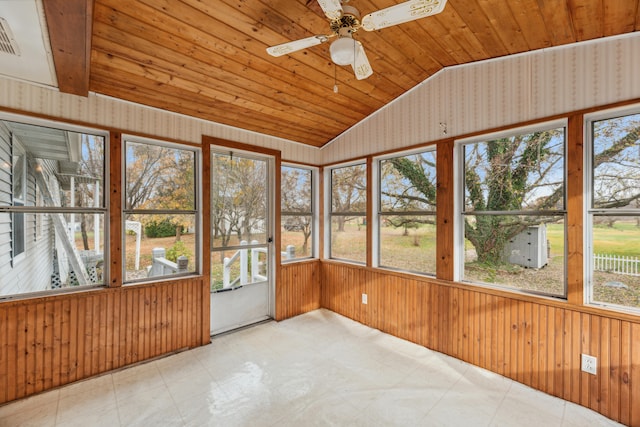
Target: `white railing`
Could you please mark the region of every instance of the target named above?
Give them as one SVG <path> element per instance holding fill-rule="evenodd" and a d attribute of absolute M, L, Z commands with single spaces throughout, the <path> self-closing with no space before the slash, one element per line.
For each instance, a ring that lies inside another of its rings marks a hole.
<path fill-rule="evenodd" d="M 640 261 L 637 257 L 613 255 L 614 254 L 594 254 L 593 258 L 594 268 L 595 271 L 603 271 L 625 275 L 640 276 Z"/>
<path fill-rule="evenodd" d="M 164 248 L 154 248 L 152 251 L 152 264 L 149 268 L 148 273 L 148 277 L 160 276 L 179 273 L 188 272 L 188 258 L 185 256 L 178 257 L 177 262 L 173 262 L 165 258 L 166 252 Z"/>
<path fill-rule="evenodd" d="M 242 286 L 251 283 L 267 280 L 267 276 L 259 273 L 264 266 L 264 262 L 259 261 L 260 254 L 267 254 L 267 248 L 252 248 L 250 249 L 239 249 L 230 257 L 225 257 L 223 261 L 223 289 L 230 288 L 236 286 Z M 289 244 L 286 251 L 281 252 L 283 259 L 291 259 L 295 258 L 295 247 Z M 240 263 L 238 276 L 232 279 L 232 267 L 236 262 Z M 240 246 L 246 246 L 248 242 L 244 240 L 240 242 Z M 260 243 L 254 239 L 250 244 L 255 245 Z M 249 270 L 249 258 L 252 262 Z"/>

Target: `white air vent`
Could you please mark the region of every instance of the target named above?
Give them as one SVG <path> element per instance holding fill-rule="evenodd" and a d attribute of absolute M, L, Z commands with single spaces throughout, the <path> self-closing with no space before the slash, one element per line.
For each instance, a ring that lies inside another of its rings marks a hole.
<path fill-rule="evenodd" d="M 3 18 L 0 17 L 0 52 L 20 56 L 20 50 L 15 39 L 7 21 Z"/>

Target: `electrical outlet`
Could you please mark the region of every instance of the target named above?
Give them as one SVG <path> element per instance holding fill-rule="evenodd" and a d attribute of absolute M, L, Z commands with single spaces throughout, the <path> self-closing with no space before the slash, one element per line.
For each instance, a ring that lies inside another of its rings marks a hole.
<path fill-rule="evenodd" d="M 582 354 L 581 365 L 581 367 L 582 371 L 595 375 L 597 374 L 597 358 L 586 354 Z"/>
<path fill-rule="evenodd" d="M 367 295 L 368 294 L 364 293 L 362 295 L 362 304 L 367 304 Z"/>

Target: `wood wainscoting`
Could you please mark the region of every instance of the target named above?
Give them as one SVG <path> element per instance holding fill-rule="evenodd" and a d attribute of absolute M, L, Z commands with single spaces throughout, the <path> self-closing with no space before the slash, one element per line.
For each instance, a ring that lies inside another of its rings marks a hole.
<path fill-rule="evenodd" d="M 280 271 L 280 280 L 276 288 L 276 312 L 275 319 L 279 321 L 291 317 L 320 308 L 320 261 L 316 259 L 282 264 Z"/>
<path fill-rule="evenodd" d="M 0 404 L 142 361 L 181 350 L 209 343 L 209 290 L 202 277 L 196 277 L 150 284 L 109 288 L 38 298 L 3 302 L 0 307 Z"/>
<path fill-rule="evenodd" d="M 321 306 L 372 327 L 495 372 L 544 392 L 590 408 L 625 425 L 640 426 L 640 323 L 614 313 L 610 315 L 604 310 L 575 307 L 565 303 L 501 292 L 480 287 L 446 283 L 419 277 L 341 263 L 323 261 L 322 266 Z M 597 376 L 581 372 L 581 353 L 597 356 Z M 361 304 L 361 293 L 368 294 L 368 304 Z"/>

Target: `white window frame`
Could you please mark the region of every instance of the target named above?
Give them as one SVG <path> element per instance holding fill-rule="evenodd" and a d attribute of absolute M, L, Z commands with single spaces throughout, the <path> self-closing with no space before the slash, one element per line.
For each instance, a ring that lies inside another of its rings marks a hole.
<path fill-rule="evenodd" d="M 454 141 L 454 155 L 453 159 L 454 169 L 454 281 L 485 287 L 509 291 L 548 297 L 556 299 L 566 299 L 568 294 L 567 279 L 567 227 L 566 223 L 567 213 L 567 195 L 566 186 L 568 181 L 567 176 L 568 123 L 567 118 L 538 123 L 531 125 L 511 128 L 496 132 L 479 135 Z M 464 258 L 465 245 L 464 216 L 464 200 L 465 194 L 464 183 L 465 159 L 463 153 L 463 146 L 470 144 L 484 142 L 506 137 L 534 132 L 540 130 L 556 129 L 557 128 L 564 128 L 565 132 L 564 151 L 564 191 L 563 198 L 565 226 L 564 233 L 564 291 L 563 295 L 541 293 L 497 284 L 465 281 L 464 276 L 465 263 Z"/>
<path fill-rule="evenodd" d="M 364 265 L 367 263 L 355 260 L 340 258 L 331 258 L 331 228 L 333 215 L 332 208 L 332 170 L 353 166 L 365 166 L 365 179 L 366 175 L 367 164 L 366 159 L 360 159 L 349 162 L 336 164 L 324 169 L 324 213 L 325 211 L 324 220 L 324 249 L 323 257 L 326 259 L 332 259 L 338 261 L 360 265 Z M 364 216 L 366 219 L 366 211 L 363 213 L 356 213 L 360 216 Z M 367 182 L 367 186 L 372 184 Z M 367 234 L 366 239 L 370 238 Z"/>
<path fill-rule="evenodd" d="M 110 139 L 110 133 L 102 129 L 81 126 L 44 119 L 35 118 L 12 113 L 0 112 L 0 120 L 48 128 L 101 137 L 104 145 L 103 150 L 104 181 L 103 188 L 108 189 L 110 185 L 109 167 L 110 163 L 109 149 Z M 94 288 L 107 287 L 109 282 L 109 268 L 104 268 L 103 273 L 103 280 L 101 284 L 89 284 L 85 286 L 77 287 L 72 286 L 58 289 L 49 289 L 30 292 L 1 295 L 0 299 L 21 298 L 36 295 L 47 295 L 82 291 Z M 110 211 L 107 193 L 103 192 L 102 196 L 103 204 L 100 208 L 78 208 L 74 213 L 98 210 L 104 219 L 104 231 L 101 242 L 104 248 L 108 248 Z M 60 207 L 27 206 L 28 211 L 37 216 L 42 215 L 50 218 L 52 214 L 71 212 L 72 208 Z M 110 265 L 110 252 L 105 249 L 103 253 L 105 266 Z M 11 207 L 6 208 L 0 205 L 1 210 L 11 212 Z M 27 169 L 26 173 L 28 179 L 28 161 L 25 156 Z M 24 256 L 26 257 L 27 248 L 25 240 L 25 249 Z M 26 232 L 26 216 L 25 218 L 25 234 Z"/>
<path fill-rule="evenodd" d="M 593 208 L 593 148 L 594 141 L 593 136 L 593 123 L 598 121 L 617 118 L 631 115 L 640 114 L 640 105 L 636 104 L 632 106 L 619 107 L 585 115 L 583 132 L 585 144 L 583 152 L 584 178 L 583 186 L 584 190 L 583 229 L 584 234 L 583 263 L 584 274 L 583 303 L 588 306 L 611 309 L 618 311 L 636 314 L 640 313 L 640 308 L 625 306 L 593 300 L 594 259 L 593 254 L 594 249 L 593 232 L 593 215 L 607 211 L 613 211 L 623 214 L 632 214 L 640 216 L 640 209 L 602 208 Z"/>
<path fill-rule="evenodd" d="M 385 215 L 381 215 L 381 173 L 380 162 L 386 160 L 429 152 L 437 153 L 437 145 L 430 145 L 425 147 L 409 150 L 396 152 L 380 156 L 374 158 L 372 164 L 373 172 L 372 170 L 373 183 L 371 183 L 373 200 L 372 203 L 372 221 L 375 228 L 372 234 L 372 248 L 373 252 L 372 256 L 373 262 L 373 266 L 389 270 L 406 272 L 431 277 L 435 277 L 436 273 L 435 271 L 431 273 L 406 270 L 403 269 L 380 265 L 380 255 L 381 251 L 380 244 L 380 218 Z M 434 220 L 437 214 L 437 210 L 432 212 L 425 213 L 422 215 L 433 215 Z"/>
<path fill-rule="evenodd" d="M 280 174 L 282 172 L 282 168 L 287 167 L 311 171 L 311 206 L 312 226 L 310 252 L 309 256 L 301 257 L 297 257 L 291 260 L 285 260 L 284 255 L 281 259 L 281 264 L 295 262 L 318 258 L 319 248 L 319 222 L 318 207 L 320 206 L 319 201 L 319 169 L 316 167 L 286 162 L 282 162 Z M 281 223 L 284 216 L 290 216 L 288 215 L 284 215 L 281 209 Z M 280 224 L 276 226 L 282 226 Z"/>
<path fill-rule="evenodd" d="M 122 135 L 122 189 L 121 193 L 122 213 L 122 233 L 120 237 L 122 248 L 126 248 L 125 244 L 126 232 L 126 219 L 129 214 L 138 213 L 151 213 L 151 211 L 126 208 L 126 189 L 127 143 L 144 144 L 179 150 L 190 151 L 194 153 L 194 195 L 195 199 L 194 211 L 178 210 L 151 210 L 161 214 L 182 214 L 187 212 L 195 216 L 195 225 L 194 270 L 186 273 L 157 276 L 147 278 L 126 280 L 126 250 L 122 250 L 122 269 L 123 285 L 129 286 L 152 282 L 157 282 L 167 280 L 173 280 L 177 278 L 193 276 L 202 274 L 203 257 L 202 242 L 202 149 L 198 147 L 155 139 L 129 135 Z"/>

